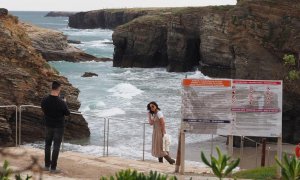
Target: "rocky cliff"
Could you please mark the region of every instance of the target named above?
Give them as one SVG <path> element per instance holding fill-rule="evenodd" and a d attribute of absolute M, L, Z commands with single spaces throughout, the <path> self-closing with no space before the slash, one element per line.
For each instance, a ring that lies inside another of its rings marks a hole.
<path fill-rule="evenodd" d="M 107 61 L 111 59 L 103 58 L 98 58 L 89 54 L 88 54 L 81 50 L 73 46 L 68 44 L 68 40 L 66 35 L 65 35 L 61 32 L 53 30 L 43 28 L 35 26 L 30 24 L 24 23 L 20 23 L 21 26 L 23 26 L 32 42 L 32 46 L 39 52 L 42 54 L 43 58 L 44 58 L 48 61 L 60 61 L 62 60 L 74 62 L 85 61 Z"/>
<path fill-rule="evenodd" d="M 84 12 L 80 12 L 73 15 L 69 16 L 69 26 L 73 28 L 86 29 L 100 28 L 109 29 L 113 29 L 118 26 L 126 23 L 131 21 L 136 18 L 144 15 L 147 14 L 153 11 L 150 9 L 107 9 L 103 10 L 99 10 Z"/>
<path fill-rule="evenodd" d="M 284 70 L 282 58 L 284 54 L 294 54 L 297 58 L 300 51 L 300 1 L 258 0 L 244 0 L 239 2 L 236 6 L 225 6 L 190 8 L 173 9 L 167 13 L 155 15 L 148 15 L 137 18 L 130 22 L 116 28 L 113 34 L 113 42 L 115 46 L 114 61 L 114 66 L 121 67 L 167 67 L 168 71 L 182 72 L 192 70 L 197 67 L 206 75 L 213 77 L 251 79 L 283 79 Z M 290 142 L 298 142 L 300 139 L 300 134 L 298 130 L 300 127 L 300 120 L 297 114 L 300 110 L 300 84 L 298 80 L 292 83 L 286 82 L 284 88 L 283 136 L 284 140 Z"/>
<path fill-rule="evenodd" d="M 0 105 L 18 105 L 27 104 L 40 105 L 41 99 L 48 94 L 53 80 L 59 80 L 63 85 L 63 89 L 66 94 L 68 106 L 74 111 L 79 109 L 80 105 L 77 99 L 78 98 L 79 90 L 73 87 L 66 78 L 59 76 L 55 70 L 51 68 L 45 60 L 35 49 L 32 45 L 32 43 L 23 26 L 19 23 L 17 18 L 6 14 L 1 13 L 0 16 Z M 40 140 L 44 138 L 44 128 L 42 122 L 42 112 L 38 109 L 28 108 L 23 110 L 22 119 L 22 141 L 31 142 L 36 140 Z M 15 138 L 15 112 L 11 109 L 6 109 L 0 108 L 0 145 L 12 145 Z M 82 116 L 71 116 L 67 124 L 65 138 L 70 139 L 75 139 L 88 137 L 90 134 L 87 123 Z"/>

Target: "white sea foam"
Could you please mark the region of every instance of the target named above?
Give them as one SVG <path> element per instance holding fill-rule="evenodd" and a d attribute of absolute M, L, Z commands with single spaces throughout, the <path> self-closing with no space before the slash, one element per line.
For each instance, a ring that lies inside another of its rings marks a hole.
<path fill-rule="evenodd" d="M 90 111 L 91 110 L 89 106 L 85 106 L 81 108 L 81 112 L 85 113 Z"/>
<path fill-rule="evenodd" d="M 109 117 L 119 115 L 125 114 L 125 111 L 119 108 L 111 108 L 109 109 L 99 110 L 97 113 L 98 116 L 101 117 Z"/>
<path fill-rule="evenodd" d="M 195 73 L 187 77 L 190 78 L 194 78 L 207 79 L 211 79 L 209 77 L 204 75 L 201 71 L 197 70 L 196 72 L 195 70 Z"/>
<path fill-rule="evenodd" d="M 60 29 L 64 32 L 64 34 L 71 36 L 89 36 L 106 35 L 111 36 L 111 35 L 113 31 L 109 30 L 99 29 L 87 29 L 81 30 L 70 28 L 62 28 L 64 29 Z"/>
<path fill-rule="evenodd" d="M 135 96 L 139 95 L 143 93 L 144 92 L 131 84 L 127 83 L 121 83 L 108 90 L 106 91 L 113 93 L 112 95 L 117 97 L 121 97 L 127 99 L 131 99 Z"/>

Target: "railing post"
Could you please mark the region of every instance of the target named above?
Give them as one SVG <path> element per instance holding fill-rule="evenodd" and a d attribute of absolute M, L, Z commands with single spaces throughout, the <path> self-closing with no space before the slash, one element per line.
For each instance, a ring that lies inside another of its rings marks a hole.
<path fill-rule="evenodd" d="M 109 128 L 110 124 L 110 120 L 108 117 L 107 130 L 107 140 L 106 147 L 107 149 L 106 156 L 108 156 L 108 152 L 109 146 L 108 148 L 109 144 Z"/>
<path fill-rule="evenodd" d="M 211 150 L 210 154 L 212 157 L 213 153 L 213 145 L 214 147 L 213 142 L 213 134 L 211 134 Z"/>
<path fill-rule="evenodd" d="M 20 105 L 19 108 L 19 146 L 21 146 L 21 133 L 22 119 L 22 105 Z"/>
<path fill-rule="evenodd" d="M 257 167 L 258 155 L 258 147 L 257 142 L 255 142 L 256 144 L 256 166 L 254 167 Z"/>
<path fill-rule="evenodd" d="M 143 156 L 142 160 L 144 161 L 145 147 L 145 123 L 143 123 Z"/>
<path fill-rule="evenodd" d="M 103 145 L 103 158 L 105 155 L 105 151 L 106 139 L 105 134 L 106 136 L 106 118 L 104 118 L 104 132 Z"/>
<path fill-rule="evenodd" d="M 264 167 L 265 165 L 265 160 L 266 146 L 266 138 L 263 138 L 262 141 L 262 150 L 261 163 L 261 167 Z"/>
<path fill-rule="evenodd" d="M 240 159 L 242 159 L 243 155 L 244 141 L 244 136 L 241 136 L 240 147 Z"/>
<path fill-rule="evenodd" d="M 17 130 L 18 132 L 18 127 L 17 122 L 18 124 L 17 120 L 18 122 L 18 108 L 19 107 L 15 106 L 15 112 L 16 110 L 15 114 L 16 112 L 15 119 L 16 123 L 15 121 L 16 125 L 15 123 L 16 128 L 15 126 L 16 132 L 15 131 L 16 144 L 16 148 L 18 145 L 18 135 Z"/>

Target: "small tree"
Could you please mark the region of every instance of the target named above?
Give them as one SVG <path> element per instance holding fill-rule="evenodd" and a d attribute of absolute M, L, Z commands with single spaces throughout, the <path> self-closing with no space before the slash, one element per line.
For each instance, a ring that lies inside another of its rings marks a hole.
<path fill-rule="evenodd" d="M 219 148 L 220 147 L 216 147 L 216 148 L 218 155 L 218 159 L 212 156 L 211 155 L 211 160 L 210 164 L 202 151 L 201 154 L 201 158 L 204 163 L 211 168 L 213 172 L 220 180 L 228 175 L 239 165 L 240 161 L 240 159 L 230 161 L 231 157 L 228 156 L 223 154 Z"/>

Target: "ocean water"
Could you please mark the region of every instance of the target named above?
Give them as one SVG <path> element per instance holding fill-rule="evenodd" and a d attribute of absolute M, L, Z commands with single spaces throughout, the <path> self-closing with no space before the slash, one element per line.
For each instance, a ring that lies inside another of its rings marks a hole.
<path fill-rule="evenodd" d="M 147 115 L 146 106 L 149 101 L 156 101 L 160 107 L 166 119 L 167 132 L 172 138 L 171 155 L 175 156 L 177 145 L 177 139 L 181 118 L 180 110 L 181 106 L 181 80 L 186 76 L 200 78 L 206 78 L 200 71 L 185 73 L 168 73 L 165 68 L 154 68 L 150 69 L 134 68 L 120 68 L 112 67 L 112 62 L 89 62 L 73 63 L 62 61 L 57 62 L 50 62 L 61 74 L 67 77 L 72 84 L 80 90 L 79 100 L 81 104 L 80 110 L 84 115 L 89 125 L 91 132 L 91 137 L 85 140 L 64 142 L 64 149 L 75 151 L 101 156 L 103 152 L 103 137 L 104 117 L 110 117 L 109 142 L 109 154 L 112 155 L 138 159 L 142 159 L 143 127 L 143 123 L 147 121 Z M 107 57 L 112 58 L 113 54 L 113 45 L 106 42 L 112 42 L 112 31 L 105 29 L 93 29 L 83 30 L 73 29 L 68 27 L 68 18 L 64 17 L 43 17 L 47 12 L 11 12 L 15 15 L 22 21 L 28 22 L 36 25 L 61 31 L 72 40 L 79 40 L 83 43 L 75 46 L 98 57 Z M 186 141 L 187 146 L 193 146 L 209 139 L 211 135 L 188 135 Z M 151 155 L 151 144 L 152 128 L 146 124 L 146 146 L 145 159 L 154 159 Z M 93 72 L 98 74 L 98 77 L 82 78 L 81 75 L 85 72 Z M 196 161 L 200 159 L 198 152 L 197 157 L 192 157 L 187 160 Z M 42 142 L 37 142 L 31 145 L 39 147 L 42 146 Z"/>

